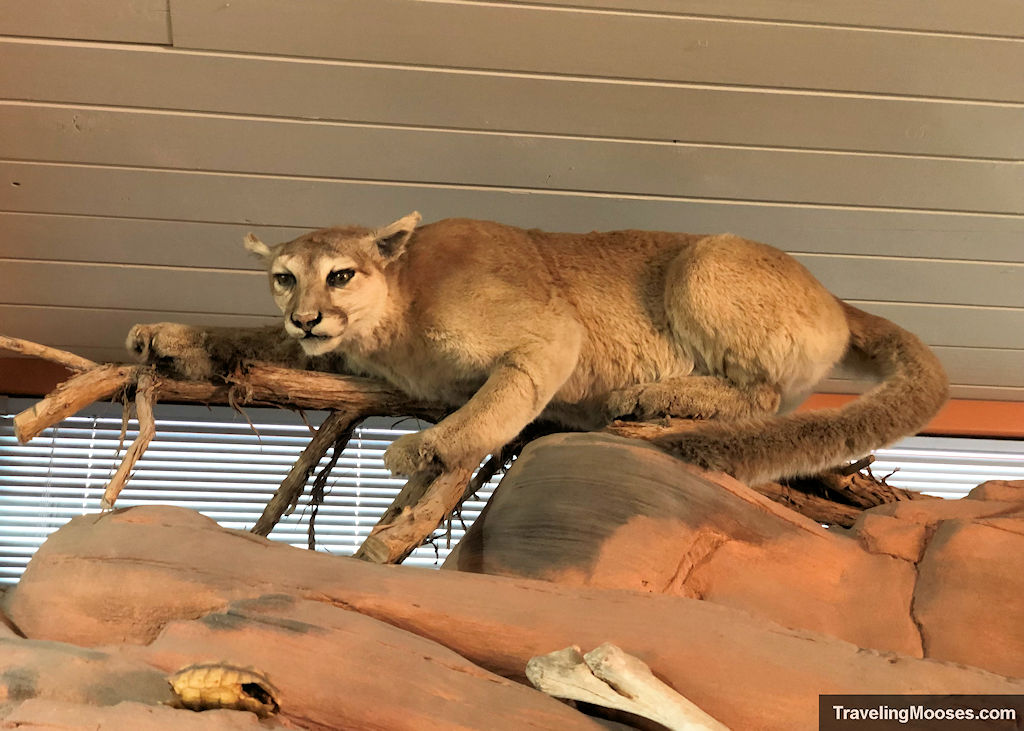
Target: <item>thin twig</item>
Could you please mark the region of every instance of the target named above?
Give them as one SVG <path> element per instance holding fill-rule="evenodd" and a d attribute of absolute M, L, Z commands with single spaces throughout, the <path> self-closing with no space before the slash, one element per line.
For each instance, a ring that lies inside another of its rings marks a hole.
<path fill-rule="evenodd" d="M 15 432 L 20 443 L 25 444 L 47 428 L 97 401 L 105 399 L 131 383 L 143 369 L 136 366 L 100 365 L 71 377 L 59 385 L 57 389 L 40 401 L 17 415 L 14 420 Z"/>
<path fill-rule="evenodd" d="M 155 434 L 155 422 L 153 407 L 156 401 L 157 381 L 153 376 L 147 373 L 140 376 L 137 387 L 135 400 L 139 431 L 137 438 L 128 449 L 117 471 L 106 487 L 101 502 L 102 509 L 109 509 L 113 507 L 119 494 L 129 479 L 131 471 L 146 449 Z"/>
<path fill-rule="evenodd" d="M 318 472 L 311 489 L 310 503 L 311 507 L 308 529 L 308 550 L 315 550 L 315 523 L 319 508 L 325 498 L 325 490 L 327 481 L 343 451 L 349 443 L 355 428 L 354 423 L 337 436 L 332 449 L 331 456 L 327 464 Z"/>
<path fill-rule="evenodd" d="M 356 553 L 355 558 L 378 563 L 399 563 L 428 536 L 457 505 L 464 491 L 471 473 L 470 469 L 456 468 L 442 473 L 431 479 L 429 474 L 414 475 Z"/>
<path fill-rule="evenodd" d="M 0 349 L 32 356 L 57 363 L 75 371 L 84 371 L 97 367 L 98 363 L 74 354 L 61 350 L 22 339 L 0 335 Z"/>
<path fill-rule="evenodd" d="M 842 476 L 847 477 L 855 474 L 870 466 L 875 460 L 875 455 L 867 455 L 867 456 L 857 461 L 843 467 L 837 468 L 837 472 Z"/>
<path fill-rule="evenodd" d="M 292 505 L 296 504 L 304 489 L 307 481 L 331 445 L 336 444 L 346 434 L 350 436 L 355 424 L 362 418 L 359 414 L 345 411 L 335 411 L 328 415 L 288 473 L 251 530 L 254 534 L 264 536 L 269 534 Z"/>

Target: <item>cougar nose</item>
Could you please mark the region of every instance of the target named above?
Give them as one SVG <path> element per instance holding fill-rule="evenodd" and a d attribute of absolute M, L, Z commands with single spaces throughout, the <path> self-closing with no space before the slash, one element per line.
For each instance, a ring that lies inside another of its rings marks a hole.
<path fill-rule="evenodd" d="M 318 312 L 314 314 L 308 313 L 297 313 L 290 316 L 291 322 L 297 327 L 308 333 L 311 332 L 314 327 L 322 321 L 322 314 Z"/>

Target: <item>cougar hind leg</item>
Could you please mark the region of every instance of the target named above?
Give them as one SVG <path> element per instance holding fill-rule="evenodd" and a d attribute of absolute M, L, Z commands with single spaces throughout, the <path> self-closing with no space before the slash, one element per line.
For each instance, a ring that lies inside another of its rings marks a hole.
<path fill-rule="evenodd" d="M 707 387 L 708 399 L 721 403 L 719 417 L 774 413 L 781 403 L 789 410 L 801 394 L 809 393 L 843 355 L 849 340 L 849 328 L 841 304 L 796 259 L 777 249 L 730 235 L 703 238 L 680 252 L 667 271 L 664 294 L 666 314 L 679 348 L 696 363 L 694 375 L 711 377 L 685 386 L 687 391 Z"/>
<path fill-rule="evenodd" d="M 651 420 L 663 417 L 733 419 L 774 414 L 778 409 L 781 398 L 774 386 L 764 383 L 741 386 L 719 376 L 687 376 L 642 384 L 613 392 L 606 401 L 606 414 L 611 419 Z"/>

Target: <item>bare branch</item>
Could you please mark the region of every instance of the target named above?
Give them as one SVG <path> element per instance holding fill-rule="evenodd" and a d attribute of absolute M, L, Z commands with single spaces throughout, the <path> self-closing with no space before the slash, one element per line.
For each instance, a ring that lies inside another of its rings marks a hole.
<path fill-rule="evenodd" d="M 22 339 L 0 335 L 0 349 L 32 356 L 57 363 L 75 371 L 85 371 L 99 366 L 96 362 L 68 352 Z"/>
<path fill-rule="evenodd" d="M 148 446 L 155 434 L 155 421 L 153 409 L 156 400 L 157 382 L 151 374 L 142 374 L 138 382 L 135 401 L 137 417 L 139 425 L 139 433 L 136 439 L 128 449 L 117 471 L 106 487 L 100 506 L 105 509 L 112 508 L 118 496 L 130 477 L 131 471 Z"/>
<path fill-rule="evenodd" d="M 346 434 L 350 435 L 353 427 L 362 417 L 351 412 L 337 411 L 328 415 L 287 475 L 267 505 L 259 519 L 251 530 L 254 534 L 264 536 L 268 535 L 291 506 L 295 504 L 303 492 L 306 482 L 330 447 L 337 444 L 342 438 L 347 442 Z"/>
<path fill-rule="evenodd" d="M 469 469 L 460 468 L 450 471 L 445 471 L 435 477 L 428 473 L 421 473 L 411 478 L 356 553 L 354 557 L 377 563 L 398 563 L 423 541 L 459 503 L 471 473 Z"/>
<path fill-rule="evenodd" d="M 137 372 L 137 367 L 113 365 L 101 365 L 76 375 L 59 385 L 57 389 L 45 398 L 14 417 L 15 432 L 20 443 L 25 444 L 47 428 L 59 422 L 95 402 L 109 397 L 132 382 Z"/>

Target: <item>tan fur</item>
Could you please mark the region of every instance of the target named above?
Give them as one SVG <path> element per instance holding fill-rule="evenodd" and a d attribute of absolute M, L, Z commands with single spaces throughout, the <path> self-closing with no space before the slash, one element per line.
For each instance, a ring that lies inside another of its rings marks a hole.
<path fill-rule="evenodd" d="M 946 380 L 936 358 L 911 334 L 838 301 L 796 260 L 775 248 L 729 235 L 710 236 L 638 231 L 560 235 L 468 219 L 446 220 L 419 228 L 415 212 L 377 231 L 359 227 L 323 229 L 272 248 L 249 236 L 245 246 L 267 264 L 274 299 L 284 314 L 286 333 L 311 357 L 344 356 L 345 370 L 384 378 L 413 397 L 441 401 L 458 409 L 434 427 L 398 439 L 385 454 L 386 465 L 397 475 L 454 465 L 472 466 L 513 438 L 540 416 L 576 428 L 596 428 L 617 417 L 695 416 L 714 419 L 694 433 L 664 441 L 660 446 L 690 462 L 752 481 L 811 472 L 857 457 L 921 427 L 946 400 Z M 868 359 L 888 381 L 843 410 L 779 416 L 774 414 L 799 402 L 850 348 Z M 172 358 L 185 373 L 200 375 L 223 365 L 232 346 L 223 335 L 188 336 L 165 324 L 133 328 L 128 345 L 147 359 Z M 178 353 L 170 335 L 189 346 Z M 283 348 L 270 337 L 266 347 Z"/>

